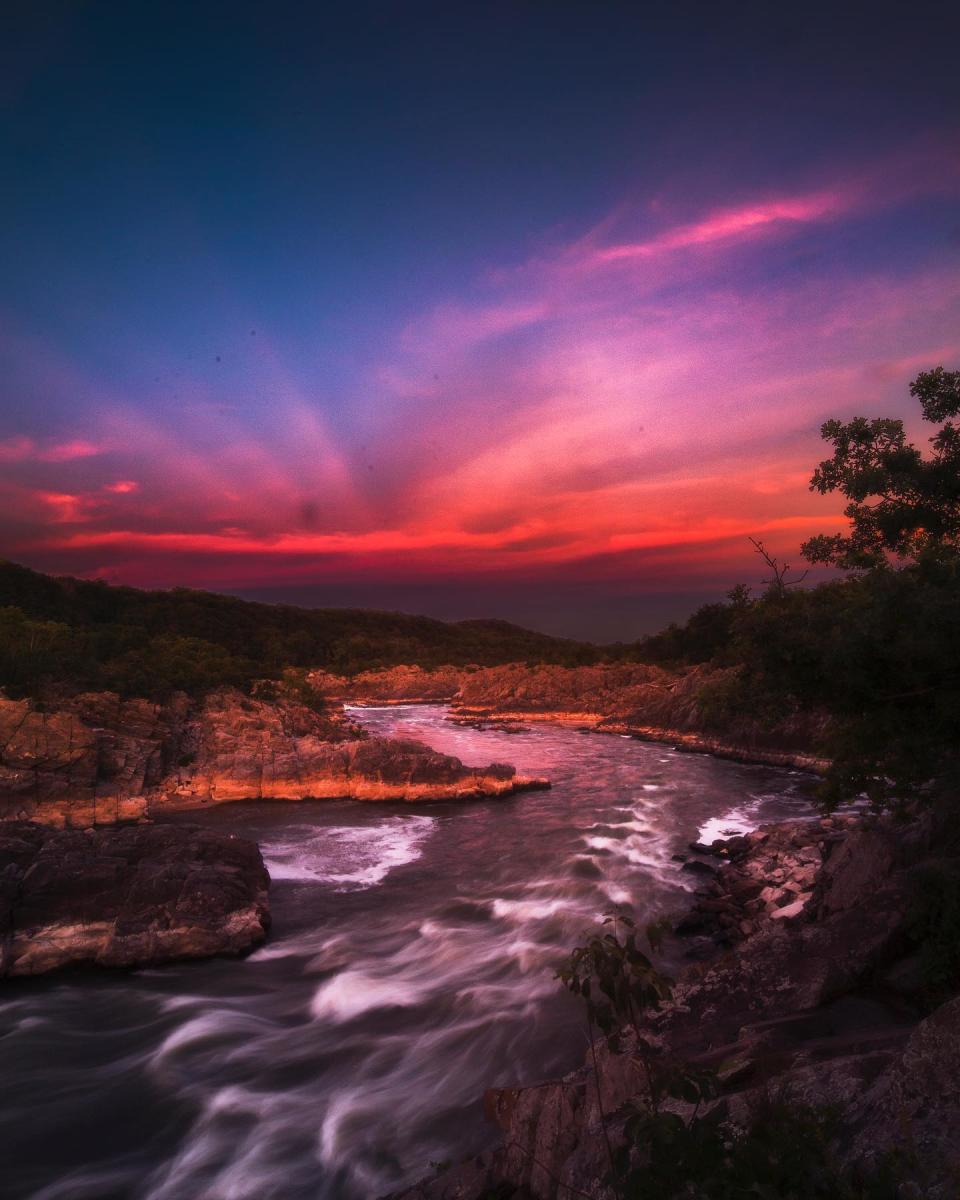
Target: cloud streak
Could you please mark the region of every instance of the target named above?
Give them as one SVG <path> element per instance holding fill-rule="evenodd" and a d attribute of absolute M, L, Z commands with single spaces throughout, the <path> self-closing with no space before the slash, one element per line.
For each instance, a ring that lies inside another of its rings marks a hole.
<path fill-rule="evenodd" d="M 840 527 L 835 505 L 809 493 L 806 480 L 821 451 L 817 428 L 826 417 L 860 411 L 906 412 L 906 380 L 925 364 L 960 358 L 960 261 L 931 243 L 899 258 L 849 250 L 872 238 L 883 248 L 917 225 L 915 205 L 929 201 L 909 170 L 887 165 L 783 195 L 714 200 L 669 221 L 641 206 L 509 269 L 496 266 L 422 314 L 403 313 L 377 359 L 360 362 L 347 390 L 331 396 L 324 378 L 293 363 L 263 328 L 243 360 L 245 399 L 188 378 L 179 384 L 176 403 L 127 396 L 68 365 L 57 369 L 70 389 L 111 397 L 82 411 L 85 435 L 2 431 L 0 461 L 10 469 L 1 489 L 7 553 L 46 565 L 140 582 L 249 586 L 250 582 L 549 577 L 557 571 L 601 579 L 640 570 L 651 587 L 691 577 L 720 590 L 742 576 L 752 533 L 790 554 L 810 532 Z M 632 237 L 622 231 L 631 222 L 649 227 Z"/>

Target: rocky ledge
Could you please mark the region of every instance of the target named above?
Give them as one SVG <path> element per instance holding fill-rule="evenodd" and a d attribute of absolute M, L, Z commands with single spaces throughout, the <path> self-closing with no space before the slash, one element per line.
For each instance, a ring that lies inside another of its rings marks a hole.
<path fill-rule="evenodd" d="M 731 718 L 720 729 L 708 718 L 703 701 L 704 690 L 723 684 L 732 669 L 703 666 L 673 670 L 643 663 L 608 663 L 575 667 L 515 663 L 492 667 L 438 667 L 398 666 L 345 677 L 317 670 L 307 678 L 317 694 L 332 703 L 347 701 L 364 706 L 421 703 L 450 703 L 452 722 L 477 728 L 516 732 L 532 721 L 553 722 L 667 743 L 686 750 L 741 760 L 820 771 L 828 764 L 816 748 L 825 732 L 825 719 L 816 715 L 799 715 L 770 729 L 746 717 Z"/>
<path fill-rule="evenodd" d="M 750 761 L 819 770 L 827 764 L 815 750 L 825 731 L 825 720 L 815 714 L 800 716 L 768 729 L 750 718 L 737 717 L 720 728 L 713 728 L 703 705 L 704 691 L 722 684 L 733 669 L 700 666 L 673 671 L 652 665 L 637 663 L 613 663 L 578 667 L 509 665 L 477 669 L 462 675 L 460 688 L 453 701 L 452 720 L 463 723 L 498 721 L 513 723 L 548 721 L 668 743 L 685 750 Z"/>
<path fill-rule="evenodd" d="M 441 703 L 452 701 L 461 688 L 462 681 L 478 668 L 446 666 L 428 669 L 415 665 L 400 665 L 394 667 L 362 672 L 352 676 L 342 676 L 323 671 L 314 671 L 309 674 L 308 681 L 318 694 L 331 701 L 346 701 L 361 705 L 387 705 Z"/>
<path fill-rule="evenodd" d="M 831 1153 L 840 1166 L 867 1171 L 892 1160 L 900 1173 L 900 1197 L 956 1200 L 960 1170 L 960 997 L 931 984 L 928 955 L 941 942 L 923 926 L 960 872 L 960 839 L 955 818 L 929 812 L 909 823 L 830 820 L 784 825 L 694 852 L 706 884 L 686 931 L 689 938 L 717 941 L 722 953 L 682 971 L 671 1002 L 650 1017 L 644 1032 L 670 1059 L 717 1071 L 721 1095 L 697 1111 L 744 1130 L 772 1102 L 837 1113 Z M 560 1080 L 533 1086 L 495 1089 L 484 1100 L 486 1114 L 502 1130 L 502 1145 L 403 1192 L 396 1200 L 478 1200 L 492 1194 L 507 1200 L 566 1200 L 574 1196 L 608 1198 L 606 1135 L 617 1146 L 623 1139 L 623 1106 L 642 1092 L 642 1077 L 628 1055 L 612 1055 L 600 1040 L 585 1066 Z M 672 1110 L 687 1121 L 694 1118 L 694 1106 L 671 1100 Z M 673 951 L 690 947 L 682 938 Z"/>
<path fill-rule="evenodd" d="M 108 830 L 54 830 L 32 822 L 0 822 L 0 977 L 34 976 L 69 966 L 132 967 L 181 959 L 243 954 L 263 941 L 269 926 L 268 875 L 257 846 L 248 840 L 189 825 L 140 825 Z"/>
<path fill-rule="evenodd" d="M 317 711 L 291 699 L 266 700 L 224 688 L 194 702 L 181 695 L 162 705 L 105 693 L 79 695 L 54 707 L 0 698 L 0 819 L 28 819 L 56 826 L 88 827 L 140 819 L 174 809 L 189 809 L 241 799 L 276 800 L 346 797 L 364 800 L 423 801 L 500 796 L 528 788 L 549 786 L 546 780 L 518 777 L 513 767 L 501 764 L 471 768 L 416 741 L 368 737 L 335 706 Z"/>

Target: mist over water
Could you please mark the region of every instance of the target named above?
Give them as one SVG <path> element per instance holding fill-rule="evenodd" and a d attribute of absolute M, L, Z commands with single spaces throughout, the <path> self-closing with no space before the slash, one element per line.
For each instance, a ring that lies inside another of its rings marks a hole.
<path fill-rule="evenodd" d="M 245 960 L 178 965 L 120 976 L 90 973 L 4 987 L 0 994 L 0 1142 L 3 1195 L 18 1200 L 368 1200 L 496 1140 L 481 1118 L 480 1097 L 488 1086 L 534 1082 L 579 1066 L 587 1043 L 582 1012 L 558 987 L 552 971 L 582 932 L 612 905 L 630 903 L 642 921 L 681 910 L 692 883 L 672 857 L 690 842 L 809 812 L 810 779 L 799 773 L 731 763 L 639 741 L 541 725 L 516 735 L 454 727 L 440 706 L 358 710 L 371 731 L 418 737 L 473 764 L 502 760 L 553 779 L 553 790 L 466 804 L 387 805 L 345 801 L 226 805 L 198 818 L 257 838 L 271 872 L 274 925 L 268 944 Z"/>

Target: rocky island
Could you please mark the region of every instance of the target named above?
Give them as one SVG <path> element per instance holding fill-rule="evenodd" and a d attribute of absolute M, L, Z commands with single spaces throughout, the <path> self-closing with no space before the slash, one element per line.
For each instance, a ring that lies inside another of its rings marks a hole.
<path fill-rule="evenodd" d="M 0 819 L 25 819 L 74 827 L 98 826 L 238 800 L 288 800 L 333 797 L 388 801 L 465 800 L 547 786 L 546 779 L 519 777 L 513 767 L 501 763 L 473 769 L 418 742 L 369 737 L 345 717 L 339 705 L 319 711 L 290 699 L 269 701 L 222 688 L 195 701 L 180 693 L 161 703 L 107 693 L 83 693 L 56 705 L 0 698 Z"/>

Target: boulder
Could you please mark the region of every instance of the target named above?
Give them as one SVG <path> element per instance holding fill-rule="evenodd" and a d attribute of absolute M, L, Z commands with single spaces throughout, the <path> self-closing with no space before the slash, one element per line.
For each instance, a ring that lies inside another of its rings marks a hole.
<path fill-rule="evenodd" d="M 848 1117 L 856 1132 L 846 1154 L 851 1162 L 877 1163 L 893 1153 L 907 1165 L 916 1194 L 928 1200 L 953 1200 L 960 1192 L 960 1002 L 960 996 L 942 1005 L 916 1026 L 901 1054 L 868 1090 L 860 1091 Z"/>
<path fill-rule="evenodd" d="M 100 830 L 58 830 L 30 822 L 0 823 L 0 977 L 37 975 L 68 966 L 130 967 L 179 959 L 242 954 L 263 941 L 269 926 L 268 875 L 256 844 L 242 838 L 186 825 L 140 825 Z"/>

